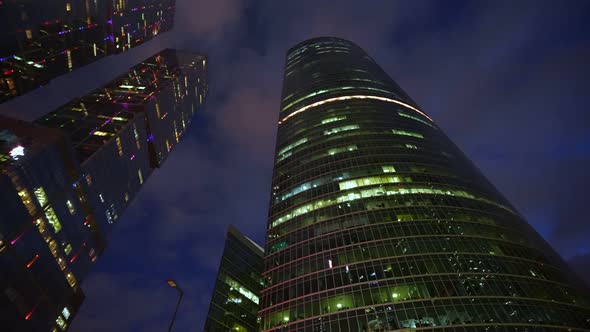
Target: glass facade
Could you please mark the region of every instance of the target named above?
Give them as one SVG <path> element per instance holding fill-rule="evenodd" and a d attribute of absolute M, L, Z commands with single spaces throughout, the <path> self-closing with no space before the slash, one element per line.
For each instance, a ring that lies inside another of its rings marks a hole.
<path fill-rule="evenodd" d="M 175 6 L 175 0 L 99 0 L 89 1 L 75 0 L 53 1 L 40 0 L 20 1 L 0 1 L 0 103 L 25 93 L 47 83 L 52 79 L 108 55 L 120 53 L 144 42 L 163 32 L 172 29 Z"/>
<path fill-rule="evenodd" d="M 260 291 L 262 287 L 263 249 L 254 242 L 239 232 L 231 225 L 228 231 L 219 269 L 215 284 L 204 331 L 209 332 L 226 332 L 230 331 L 243 332 L 259 332 L 259 324 L 257 319 Z"/>
<path fill-rule="evenodd" d="M 359 47 L 347 40 L 325 37 L 303 42 L 288 50 L 279 122 L 263 275 L 266 287 L 261 292 L 261 323 L 263 331 L 381 331 L 436 328 L 441 331 L 590 331 L 590 311 L 588 290 L 573 274 L 562 260 L 410 97 Z"/>
<path fill-rule="evenodd" d="M 0 272 L 0 307 L 4 313 L 0 321 L 1 331 L 66 331 L 84 297 L 79 284 L 84 280 L 93 264 L 106 246 L 106 239 L 112 228 L 154 170 L 160 167 L 183 136 L 195 111 L 199 109 L 207 93 L 206 55 L 167 49 L 147 59 L 102 87 L 72 101 L 32 123 L 0 117 L 0 197 L 3 209 L 0 213 L 0 265 L 4 268 Z"/>

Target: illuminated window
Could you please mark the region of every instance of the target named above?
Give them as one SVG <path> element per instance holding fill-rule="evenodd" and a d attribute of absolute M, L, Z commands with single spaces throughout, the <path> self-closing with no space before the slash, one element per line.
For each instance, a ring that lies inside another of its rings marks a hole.
<path fill-rule="evenodd" d="M 175 137 L 177 143 L 179 142 L 180 136 L 180 135 L 177 128 L 176 122 L 177 121 L 173 120 L 173 125 Z"/>
<path fill-rule="evenodd" d="M 128 193 L 125 193 L 124 198 L 126 203 L 127 202 L 129 201 L 129 197 Z"/>
<path fill-rule="evenodd" d="M 92 178 L 90 174 L 87 174 L 85 177 L 87 184 L 88 185 L 90 186 L 92 183 Z"/>
<path fill-rule="evenodd" d="M 75 213 L 76 212 L 74 207 L 71 201 L 67 199 L 66 204 L 71 215 L 74 215 Z"/>
<path fill-rule="evenodd" d="M 344 116 L 335 116 L 337 117 L 332 117 L 324 119 L 321 122 L 321 124 L 324 124 L 333 122 L 337 121 L 344 120 L 348 117 Z"/>
<path fill-rule="evenodd" d="M 382 166 L 382 169 L 384 173 L 391 173 L 396 172 L 395 168 L 392 166 Z"/>
<path fill-rule="evenodd" d="M 118 138 L 117 136 L 116 141 L 117 148 L 118 154 L 119 156 L 123 156 L 123 151 L 122 144 L 119 136 Z"/>
<path fill-rule="evenodd" d="M 161 114 L 160 107 L 158 102 L 155 103 L 156 114 L 159 119 L 161 118 Z"/>
<path fill-rule="evenodd" d="M 242 286 L 242 285 L 232 278 L 228 276 L 226 276 L 224 282 L 228 285 L 230 286 L 230 290 L 237 290 L 239 293 L 253 302 L 257 304 L 259 304 L 259 298 L 252 292 L 246 288 Z"/>
<path fill-rule="evenodd" d="M 45 211 L 45 215 L 49 223 L 52 227 L 54 231 L 56 234 L 60 231 L 62 227 L 61 224 L 54 211 L 51 207 L 48 207 Z"/>
<path fill-rule="evenodd" d="M 48 200 L 45 193 L 43 188 L 41 187 L 34 189 L 34 193 L 40 206 L 43 207 L 45 206 Z"/>
<path fill-rule="evenodd" d="M 405 147 L 411 149 L 417 149 L 419 148 L 415 145 L 409 144 L 405 144 Z"/>
<path fill-rule="evenodd" d="M 33 35 L 32 37 L 32 31 L 31 29 L 27 29 L 25 30 L 26 38 L 28 39 L 32 39 Z"/>
<path fill-rule="evenodd" d="M 358 149 L 357 145 L 350 145 L 345 147 L 335 148 L 329 149 L 327 152 L 328 155 L 334 155 L 343 152 L 349 151 L 353 151 Z"/>
<path fill-rule="evenodd" d="M 370 177 L 340 182 L 339 185 L 340 190 L 345 190 L 354 188 L 358 187 L 367 186 L 378 184 L 398 183 L 401 182 L 400 177 L 396 176 L 379 176 L 375 177 Z"/>
<path fill-rule="evenodd" d="M 171 148 L 171 145 L 170 145 L 168 140 L 165 141 L 167 152 L 170 152 Z"/>
<path fill-rule="evenodd" d="M 68 308 L 66 307 L 64 307 L 63 311 L 62 309 L 62 314 L 65 319 L 69 319 L 69 318 L 71 314 Z"/>
<path fill-rule="evenodd" d="M 402 112 L 398 112 L 398 113 L 400 116 L 408 118 L 422 123 L 434 128 L 435 127 L 431 124 L 421 119 L 416 117 Z"/>
<path fill-rule="evenodd" d="M 66 10 L 67 12 L 71 11 L 71 5 L 68 1 L 68 3 L 66 3 Z"/>
<path fill-rule="evenodd" d="M 66 273 L 66 278 L 68 282 L 72 288 L 76 286 L 77 282 L 75 277 L 74 276 L 71 272 L 67 272 L 69 273 Z"/>
<path fill-rule="evenodd" d="M 115 136 L 113 135 L 115 134 L 111 133 L 97 130 L 93 132 L 93 135 L 98 136 Z"/>
<path fill-rule="evenodd" d="M 287 153 L 290 150 L 298 146 L 307 142 L 308 140 L 307 138 L 303 138 L 285 147 L 278 152 L 278 155 L 277 162 L 282 160 L 286 158 L 291 155 L 291 152 Z"/>
<path fill-rule="evenodd" d="M 358 129 L 361 128 L 357 125 L 349 125 L 345 126 L 332 128 L 328 130 L 324 131 L 324 135 L 330 135 L 344 131 L 346 131 Z"/>
<path fill-rule="evenodd" d="M 60 314 L 56 319 L 56 323 L 61 330 L 64 331 L 67 327 L 67 325 L 64 319 L 63 319 Z"/>
<path fill-rule="evenodd" d="M 143 177 L 141 169 L 138 169 L 137 174 L 138 172 L 139 183 L 142 184 L 143 184 Z"/>
<path fill-rule="evenodd" d="M 65 251 L 66 255 L 69 255 L 71 253 L 72 249 L 71 243 L 70 245 L 69 243 L 66 245 L 64 247 L 62 243 L 62 245 L 64 248 L 64 253 Z"/>
<path fill-rule="evenodd" d="M 276 219 L 271 224 L 271 228 L 275 227 L 283 223 L 296 217 L 310 212 L 316 210 L 341 203 L 365 198 L 386 196 L 393 195 L 422 194 L 460 197 L 485 202 L 497 206 L 515 214 L 510 208 L 482 197 L 477 197 L 463 190 L 418 187 L 404 188 L 396 186 L 381 186 L 377 187 L 349 192 L 343 195 L 324 198 L 315 201 L 298 207 Z M 364 181 L 359 183 L 349 184 L 354 187 L 364 186 Z M 396 182 L 392 178 L 390 182 Z"/>
<path fill-rule="evenodd" d="M 34 215 L 36 211 L 35 205 L 33 203 L 29 193 L 26 189 L 24 189 L 20 191 L 19 190 L 18 194 L 21 199 L 21 200 L 31 215 Z"/>
<path fill-rule="evenodd" d="M 133 125 L 133 131 L 136 144 L 137 149 L 139 150 L 141 146 L 140 144 L 139 137 L 135 123 Z"/>
<path fill-rule="evenodd" d="M 393 129 L 392 132 L 397 135 L 413 137 L 418 138 L 424 138 L 424 136 L 422 134 L 411 132 L 406 131 L 398 130 Z"/>
<path fill-rule="evenodd" d="M 73 67 L 72 60 L 71 52 L 70 50 L 66 50 L 67 59 L 68 69 L 71 71 Z"/>

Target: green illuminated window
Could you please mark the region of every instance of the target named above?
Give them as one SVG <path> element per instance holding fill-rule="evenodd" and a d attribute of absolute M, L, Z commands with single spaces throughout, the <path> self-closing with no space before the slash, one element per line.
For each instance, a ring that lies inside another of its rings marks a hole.
<path fill-rule="evenodd" d="M 307 142 L 308 140 L 307 138 L 303 138 L 285 147 L 278 152 L 278 156 L 277 161 L 280 161 L 286 158 L 292 154 L 290 153 L 286 154 L 288 151 L 298 146 Z"/>
<path fill-rule="evenodd" d="M 69 200 L 67 200 L 66 203 L 66 205 L 71 215 L 74 215 L 75 213 L 75 209 L 71 201 Z"/>
<path fill-rule="evenodd" d="M 392 166 L 382 166 L 382 169 L 384 173 L 392 173 L 396 172 L 395 168 Z"/>
<path fill-rule="evenodd" d="M 324 131 L 324 135 L 330 135 L 341 132 L 346 131 L 358 129 L 361 128 L 357 125 L 349 125 L 345 126 L 332 128 L 328 130 Z"/>
<path fill-rule="evenodd" d="M 434 128 L 435 127 L 431 124 L 419 118 L 402 112 L 398 112 L 398 113 L 400 116 L 408 118 L 422 123 Z"/>
<path fill-rule="evenodd" d="M 62 227 L 54 211 L 51 207 L 48 207 L 45 211 L 45 215 L 49 223 L 52 227 L 54 231 L 56 234 L 60 231 Z"/>
<path fill-rule="evenodd" d="M 460 197 L 485 202 L 502 208 L 510 212 L 514 213 L 512 210 L 505 206 L 494 202 L 482 197 L 477 197 L 465 191 L 456 189 L 446 189 L 418 187 L 406 188 L 401 188 L 397 186 L 378 187 L 361 190 L 352 191 L 340 196 L 334 196 L 317 200 L 313 202 L 300 206 L 283 215 L 272 222 L 271 228 L 275 227 L 300 215 L 333 205 L 365 198 L 386 196 L 393 195 L 422 194 Z"/>
<path fill-rule="evenodd" d="M 230 290 L 237 290 L 239 293 L 253 302 L 257 304 L 259 304 L 259 298 L 252 292 L 246 288 L 242 286 L 242 285 L 232 278 L 228 276 L 225 276 L 224 282 L 228 285 L 230 286 Z"/>
<path fill-rule="evenodd" d="M 327 152 L 328 155 L 333 155 L 344 152 L 349 151 L 353 151 L 358 149 L 359 148 L 355 145 L 351 145 L 347 146 L 338 148 L 329 149 Z"/>
<path fill-rule="evenodd" d="M 41 207 L 44 207 L 48 200 L 45 193 L 44 189 L 41 187 L 39 187 L 34 189 L 34 193 Z"/>
<path fill-rule="evenodd" d="M 401 182 L 400 177 L 396 176 L 377 176 L 373 177 L 369 177 L 340 182 L 339 185 L 340 190 L 345 190 L 354 188 L 358 187 L 367 186 L 378 184 L 397 183 Z"/>
<path fill-rule="evenodd" d="M 321 122 L 321 124 L 324 124 L 333 122 L 337 121 L 344 120 L 348 117 L 344 116 L 334 116 L 336 117 L 332 117 L 324 119 Z"/>
<path fill-rule="evenodd" d="M 424 138 L 424 136 L 422 134 L 411 132 L 401 130 L 397 130 L 393 129 L 392 132 L 397 135 L 413 137 L 420 138 Z"/>

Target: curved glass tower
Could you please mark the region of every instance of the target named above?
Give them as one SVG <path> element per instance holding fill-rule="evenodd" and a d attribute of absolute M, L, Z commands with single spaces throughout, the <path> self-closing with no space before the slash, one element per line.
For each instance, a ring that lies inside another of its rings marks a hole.
<path fill-rule="evenodd" d="M 361 48 L 346 40 L 327 37 L 304 41 L 288 51 L 279 124 L 268 226 L 264 276 L 266 287 L 262 292 L 261 325 L 265 331 L 381 331 L 434 328 L 438 331 L 590 331 L 590 311 L 587 289 L 577 280 L 560 258 L 423 111 Z"/>

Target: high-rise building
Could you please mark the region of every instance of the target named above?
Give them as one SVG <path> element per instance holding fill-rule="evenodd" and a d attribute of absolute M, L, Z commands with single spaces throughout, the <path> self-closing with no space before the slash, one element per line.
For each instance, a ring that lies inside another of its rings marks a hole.
<path fill-rule="evenodd" d="M 208 314 L 204 330 L 206 332 L 225 332 L 229 331 L 244 332 L 259 332 L 259 325 L 257 314 L 259 307 L 259 299 L 262 282 L 263 257 L 264 251 L 258 244 L 242 234 L 231 225 L 228 231 L 219 269 L 216 279 Z"/>
<path fill-rule="evenodd" d="M 0 330 L 5 331 L 66 331 L 84 297 L 79 284 L 84 280 L 93 264 L 105 248 L 109 232 L 155 168 L 160 167 L 185 132 L 196 109 L 200 107 L 207 93 L 207 56 L 167 49 L 144 61 L 102 87 L 53 111 L 32 123 L 4 118 L 0 118 L 0 196 L 3 206 L 0 216 L 0 287 L 3 291 L 0 295 L 0 307 L 4 313 L 0 319 Z"/>
<path fill-rule="evenodd" d="M 288 51 L 279 121 L 263 277 L 266 285 L 261 294 L 261 323 L 264 331 L 381 331 L 434 328 L 445 331 L 590 331 L 590 310 L 587 290 L 560 258 L 429 117 L 361 48 L 346 40 L 327 37 L 302 42 Z"/>
<path fill-rule="evenodd" d="M 0 103 L 25 93 L 47 83 L 52 79 L 108 55 L 119 53 L 144 42 L 163 32 L 172 29 L 175 6 L 175 0 L 155 1 L 126 0 L 122 1 L 100 0 L 93 1 L 79 0 L 50 1 L 42 0 L 24 1 L 20 0 L 0 0 Z"/>

